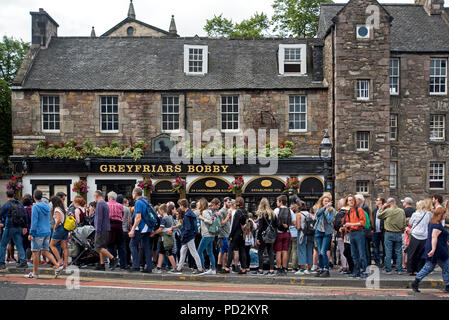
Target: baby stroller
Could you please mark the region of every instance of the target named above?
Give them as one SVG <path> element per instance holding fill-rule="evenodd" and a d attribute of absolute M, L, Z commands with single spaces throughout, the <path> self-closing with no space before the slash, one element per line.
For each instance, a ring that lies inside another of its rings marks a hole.
<path fill-rule="evenodd" d="M 85 266 L 99 262 L 99 255 L 94 249 L 95 232 L 95 228 L 92 226 L 86 225 L 88 226 L 81 226 L 76 228 L 71 234 L 69 248 L 69 252 L 72 259 L 71 265 L 75 265 L 79 267 Z"/>

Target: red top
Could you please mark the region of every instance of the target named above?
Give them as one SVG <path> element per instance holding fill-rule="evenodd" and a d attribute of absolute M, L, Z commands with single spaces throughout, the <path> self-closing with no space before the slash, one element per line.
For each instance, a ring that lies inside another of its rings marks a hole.
<path fill-rule="evenodd" d="M 350 209 L 350 210 L 346 212 L 346 214 L 343 219 L 343 224 L 348 223 L 360 223 L 363 225 L 359 226 L 349 226 L 347 229 L 351 231 L 360 230 L 362 230 L 366 224 L 366 220 L 365 213 L 363 209 L 358 207 L 357 209 L 358 211 L 358 217 L 354 207 Z"/>
<path fill-rule="evenodd" d="M 123 222 L 124 211 L 123 206 L 123 205 L 118 203 L 114 200 L 109 200 L 107 204 L 108 204 L 109 210 L 109 217 L 110 221 L 118 221 Z"/>

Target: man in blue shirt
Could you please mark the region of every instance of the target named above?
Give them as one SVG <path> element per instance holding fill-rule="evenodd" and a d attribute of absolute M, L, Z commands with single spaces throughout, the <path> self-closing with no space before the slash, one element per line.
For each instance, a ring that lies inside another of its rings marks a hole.
<path fill-rule="evenodd" d="M 5 226 L 5 230 L 0 245 L 0 269 L 6 269 L 5 260 L 6 247 L 11 240 L 13 240 L 17 248 L 19 254 L 20 262 L 16 267 L 23 268 L 27 268 L 26 257 L 25 252 L 23 247 L 22 236 L 27 233 L 28 217 L 22 204 L 14 198 L 14 191 L 9 189 L 6 193 L 7 201 L 0 209 L 0 220 L 6 217 Z M 13 210 L 19 210 L 18 214 L 22 217 L 21 222 L 17 224 L 13 222 L 12 216 Z"/>
<path fill-rule="evenodd" d="M 146 264 L 146 268 L 141 272 L 146 273 L 151 273 L 153 268 L 152 255 L 152 250 L 150 246 L 150 234 L 153 230 L 145 223 L 142 216 L 146 214 L 146 210 L 149 205 L 148 201 L 142 197 L 143 193 L 141 188 L 136 187 L 132 193 L 133 198 L 136 202 L 135 203 L 133 219 L 134 222 L 131 229 L 129 233 L 129 237 L 131 238 L 130 244 L 130 248 L 132 257 L 132 268 L 129 269 L 130 272 L 140 271 L 139 262 L 139 255 L 138 246 L 140 242 L 145 254 Z"/>

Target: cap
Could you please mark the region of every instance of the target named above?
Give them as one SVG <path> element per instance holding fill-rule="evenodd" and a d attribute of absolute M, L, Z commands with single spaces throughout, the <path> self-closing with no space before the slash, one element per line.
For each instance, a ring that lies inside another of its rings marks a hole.
<path fill-rule="evenodd" d="M 386 202 L 388 204 L 395 202 L 395 199 L 393 198 L 388 198 Z"/>
<path fill-rule="evenodd" d="M 405 203 L 412 204 L 413 204 L 413 199 L 409 197 L 406 197 L 402 200 L 401 201 L 402 203 L 407 202 Z"/>

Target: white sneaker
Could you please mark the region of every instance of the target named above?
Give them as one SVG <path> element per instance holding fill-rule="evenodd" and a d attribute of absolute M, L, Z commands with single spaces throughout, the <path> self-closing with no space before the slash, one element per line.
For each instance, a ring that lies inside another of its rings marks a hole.
<path fill-rule="evenodd" d="M 39 279 L 39 276 L 37 274 L 33 274 L 32 272 L 30 273 L 29 274 L 24 276 L 25 278 L 32 279 Z"/>
<path fill-rule="evenodd" d="M 216 270 L 214 270 L 210 269 L 200 274 L 201 275 L 216 275 Z"/>
<path fill-rule="evenodd" d="M 309 275 L 312 273 L 308 270 L 305 270 L 304 273 L 305 275 Z"/>

